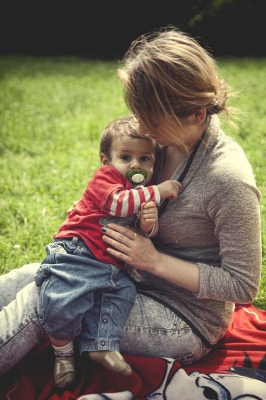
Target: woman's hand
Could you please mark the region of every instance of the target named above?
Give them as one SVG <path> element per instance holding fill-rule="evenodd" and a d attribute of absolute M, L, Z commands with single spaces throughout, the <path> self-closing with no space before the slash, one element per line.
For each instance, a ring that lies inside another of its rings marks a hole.
<path fill-rule="evenodd" d="M 119 224 L 108 224 L 108 227 L 101 228 L 104 233 L 103 240 L 110 246 L 106 249 L 111 255 L 131 265 L 132 266 L 142 270 L 152 271 L 158 261 L 160 253 L 156 250 L 151 241 L 151 240 L 137 233 L 132 229 L 128 227 L 117 225 Z"/>
<path fill-rule="evenodd" d="M 108 227 L 101 228 L 104 233 L 103 239 L 110 247 L 106 248 L 108 252 L 119 259 L 138 269 L 147 271 L 170 282 L 193 292 L 198 293 L 199 289 L 199 269 L 197 265 L 162 253 L 157 251 L 150 239 L 138 234 L 131 228 L 114 224 L 108 224 Z"/>

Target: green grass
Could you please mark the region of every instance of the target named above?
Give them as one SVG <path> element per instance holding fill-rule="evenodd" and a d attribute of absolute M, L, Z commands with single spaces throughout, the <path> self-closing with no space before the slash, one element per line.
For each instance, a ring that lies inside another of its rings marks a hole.
<path fill-rule="evenodd" d="M 43 260 L 45 246 L 51 239 L 66 215 L 66 211 L 75 199 L 79 199 L 88 180 L 99 165 L 98 148 L 100 132 L 110 121 L 119 116 L 129 114 L 123 99 L 122 89 L 116 74 L 118 63 L 112 62 L 91 61 L 72 57 L 66 58 L 28 58 L 12 57 L 0 57 L 0 208 L 0 274 L 27 263 Z M 265 185 L 266 169 L 265 153 L 266 107 L 266 65 L 265 60 L 247 60 L 222 59 L 218 60 L 222 76 L 228 79 L 234 88 L 241 91 L 234 104 L 247 113 L 240 118 L 238 131 L 226 124 L 225 131 L 242 145 L 254 169 L 258 186 L 263 196 L 261 205 L 263 252 L 263 267 L 261 288 L 255 305 L 266 310 L 266 189 Z"/>

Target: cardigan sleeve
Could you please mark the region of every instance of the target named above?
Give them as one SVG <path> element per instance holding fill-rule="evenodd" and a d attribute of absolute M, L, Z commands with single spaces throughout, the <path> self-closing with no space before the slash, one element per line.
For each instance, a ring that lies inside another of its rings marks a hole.
<path fill-rule="evenodd" d="M 205 182 L 206 207 L 209 215 L 214 224 L 214 233 L 219 242 L 221 264 L 217 267 L 208 264 L 198 263 L 200 276 L 200 290 L 195 296 L 199 298 L 209 298 L 237 303 L 248 303 L 253 301 L 258 294 L 261 270 L 261 237 L 260 214 L 260 193 L 256 186 L 251 168 L 248 163 L 241 163 L 235 168 L 220 168 L 219 174 L 213 174 L 211 180 Z M 216 190 L 212 194 L 212 183 Z"/>

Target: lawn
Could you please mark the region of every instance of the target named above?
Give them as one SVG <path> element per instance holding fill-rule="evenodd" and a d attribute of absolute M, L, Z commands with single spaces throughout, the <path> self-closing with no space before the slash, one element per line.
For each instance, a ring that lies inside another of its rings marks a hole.
<path fill-rule="evenodd" d="M 99 135 L 101 131 L 110 121 L 119 116 L 129 114 L 123 99 L 122 89 L 116 74 L 117 62 L 102 62 L 70 57 L 50 58 L 10 57 L 0 57 L 0 204 L 1 208 L 0 223 L 0 274 L 5 273 L 26 263 L 40 261 L 44 256 L 44 248 L 65 217 L 66 211 L 75 199 L 79 199 L 88 180 L 99 165 L 98 154 Z M 266 126 L 266 65 L 265 60 L 243 59 L 219 59 L 218 63 L 221 73 L 239 93 L 233 104 L 243 110 L 238 123 L 238 130 L 223 122 L 227 134 L 235 138 L 243 147 L 253 167 L 258 186 L 262 193 L 261 212 L 262 220 L 263 266 L 261 288 L 254 305 L 266 310 L 266 160 L 265 156 Z"/>

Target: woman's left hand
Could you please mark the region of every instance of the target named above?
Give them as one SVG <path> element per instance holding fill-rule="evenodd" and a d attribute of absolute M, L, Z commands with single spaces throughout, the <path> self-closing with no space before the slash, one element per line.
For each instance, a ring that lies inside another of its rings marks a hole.
<path fill-rule="evenodd" d="M 199 268 L 197 264 L 191 263 L 162 253 L 156 250 L 151 240 L 137 233 L 131 228 L 114 224 L 108 224 L 108 227 L 101 228 L 104 233 L 103 239 L 110 247 L 107 248 L 108 253 L 130 265 L 138 269 L 147 271 L 176 285 L 198 294 L 199 288 Z"/>
<path fill-rule="evenodd" d="M 107 248 L 108 253 L 115 257 L 136 268 L 152 272 L 152 271 L 159 259 L 159 253 L 154 246 L 151 240 L 137 233 L 132 229 L 128 227 L 117 225 L 119 224 L 108 224 L 108 227 L 105 227 L 101 230 L 104 234 L 103 239 L 110 247 Z"/>

